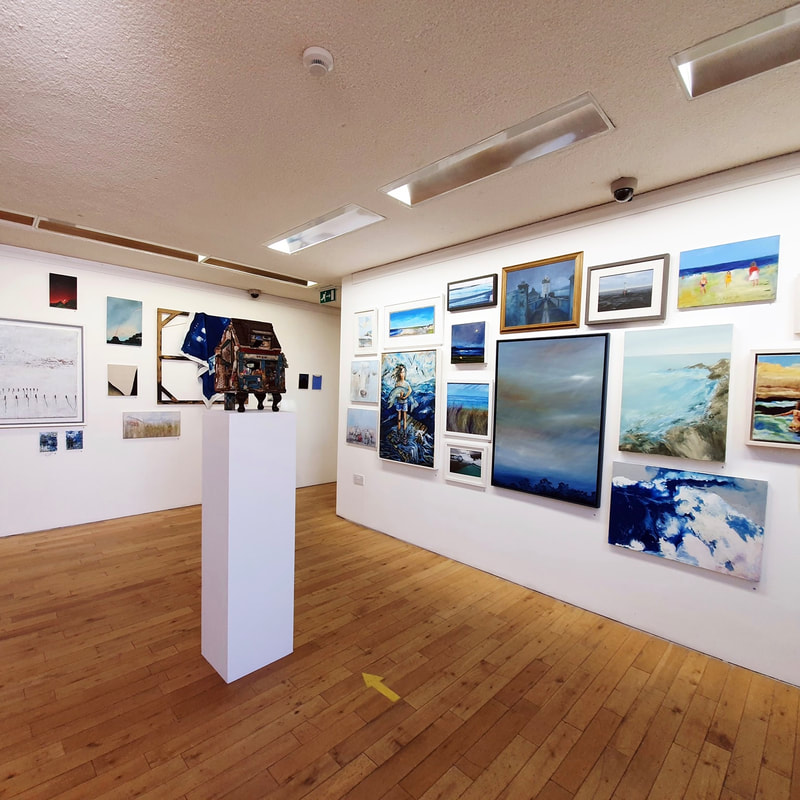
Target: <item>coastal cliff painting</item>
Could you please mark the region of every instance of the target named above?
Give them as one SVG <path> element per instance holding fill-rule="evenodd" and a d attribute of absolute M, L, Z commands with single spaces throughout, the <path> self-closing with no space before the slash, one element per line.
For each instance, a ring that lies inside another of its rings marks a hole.
<path fill-rule="evenodd" d="M 762 351 L 754 353 L 754 372 L 752 406 L 749 443 L 779 447 L 800 448 L 800 350 Z"/>
<path fill-rule="evenodd" d="M 619 450 L 709 461 L 724 461 L 726 452 L 728 397 L 732 325 L 719 325 L 686 328 L 626 331 Z"/>
<path fill-rule="evenodd" d="M 615 462 L 613 469 L 609 523 L 609 543 L 632 550 L 691 565 L 750 581 L 759 581 L 766 509 L 767 484 L 763 481 Z"/>

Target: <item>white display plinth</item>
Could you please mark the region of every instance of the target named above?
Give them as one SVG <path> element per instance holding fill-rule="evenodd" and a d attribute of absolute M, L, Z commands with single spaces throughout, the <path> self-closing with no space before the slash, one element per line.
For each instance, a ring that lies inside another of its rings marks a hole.
<path fill-rule="evenodd" d="M 228 684 L 292 652 L 293 647 L 296 459 L 296 422 L 294 413 L 249 410 L 244 413 L 209 410 L 203 418 L 201 653 Z"/>

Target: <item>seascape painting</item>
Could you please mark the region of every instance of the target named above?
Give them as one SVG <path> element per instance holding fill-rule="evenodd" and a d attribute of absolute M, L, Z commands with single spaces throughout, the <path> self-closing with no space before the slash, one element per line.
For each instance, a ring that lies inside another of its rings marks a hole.
<path fill-rule="evenodd" d="M 435 442 L 436 379 L 437 350 L 425 350 L 390 353 L 384 353 L 381 362 L 381 385 L 379 439 L 379 455 L 382 459 L 430 468 L 434 468 Z"/>
<path fill-rule="evenodd" d="M 761 444 L 779 447 L 800 448 L 800 350 L 788 351 L 767 351 L 754 353 L 754 376 L 749 444 Z"/>
<path fill-rule="evenodd" d="M 497 305 L 497 274 L 492 274 L 470 279 L 448 283 L 447 294 L 447 309 L 452 312 L 478 308 L 491 307 Z"/>
<path fill-rule="evenodd" d="M 375 352 L 377 348 L 376 333 L 377 312 L 374 308 L 366 311 L 357 312 L 355 316 L 355 337 L 354 348 L 357 353 L 366 353 Z"/>
<path fill-rule="evenodd" d="M 618 323 L 666 318 L 666 293 L 669 271 L 669 254 L 660 254 L 639 259 L 589 267 L 586 276 L 586 304 L 585 321 L 586 325 Z"/>
<path fill-rule="evenodd" d="M 162 411 L 156 412 L 123 413 L 123 439 L 161 438 L 178 437 L 181 431 L 181 416 L 179 411 Z"/>
<path fill-rule="evenodd" d="M 497 341 L 494 445 L 491 483 L 495 486 L 553 498 L 586 506 L 599 507 L 606 389 L 608 334 L 597 334 Z"/>
<path fill-rule="evenodd" d="M 729 378 L 732 324 L 686 328 L 631 331 L 626 332 L 625 342 L 619 450 L 710 461 L 724 461 L 726 450 Z"/>
<path fill-rule="evenodd" d="M 350 402 L 356 402 L 377 404 L 378 400 L 379 380 L 379 363 L 377 359 L 370 359 L 366 360 L 351 360 L 350 381 Z"/>
<path fill-rule="evenodd" d="M 471 323 L 455 324 L 451 325 L 451 363 L 455 364 L 468 363 L 485 363 L 485 321 L 480 321 Z"/>
<path fill-rule="evenodd" d="M 375 450 L 377 443 L 377 430 L 378 414 L 377 410 L 361 408 L 348 408 L 346 424 L 346 442 L 355 445 Z"/>
<path fill-rule="evenodd" d="M 648 308 L 652 302 L 654 272 L 651 268 L 614 275 L 600 276 L 599 281 L 597 311 L 602 312 Z"/>
<path fill-rule="evenodd" d="M 609 526 L 609 543 L 632 550 L 691 565 L 750 581 L 759 581 L 766 510 L 767 483 L 763 481 L 615 462 L 612 481 Z"/>
<path fill-rule="evenodd" d="M 489 431 L 491 388 L 491 384 L 487 382 L 448 382 L 446 396 L 446 431 L 451 434 L 484 438 L 489 438 Z"/>
<path fill-rule="evenodd" d="M 678 307 L 685 308 L 744 303 L 775 301 L 777 286 L 780 237 L 776 235 L 682 252 L 680 256 Z"/>
<path fill-rule="evenodd" d="M 58 274 L 54 273 L 49 273 L 49 307 L 75 310 L 77 309 L 77 277 Z"/>
<path fill-rule="evenodd" d="M 431 304 L 389 312 L 389 338 L 424 335 L 435 333 L 435 306 Z"/>
<path fill-rule="evenodd" d="M 113 297 L 109 296 L 107 300 L 107 323 L 106 342 L 110 344 L 116 344 L 141 347 L 142 343 L 142 302 L 134 300 Z"/>
<path fill-rule="evenodd" d="M 486 486 L 486 473 L 485 464 L 487 450 L 486 446 L 469 446 L 447 444 L 447 471 L 445 475 L 446 480 L 469 484 L 477 486 Z"/>

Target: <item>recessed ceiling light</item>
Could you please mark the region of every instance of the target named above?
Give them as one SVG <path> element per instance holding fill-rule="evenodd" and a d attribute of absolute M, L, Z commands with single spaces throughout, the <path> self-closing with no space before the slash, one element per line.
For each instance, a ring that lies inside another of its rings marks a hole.
<path fill-rule="evenodd" d="M 354 231 L 385 219 L 386 218 L 354 204 L 350 204 L 306 223 L 283 234 L 278 238 L 266 243 L 267 247 L 283 253 L 292 254 L 308 247 L 318 244 Z"/>
<path fill-rule="evenodd" d="M 800 3 L 710 39 L 672 56 L 670 60 L 677 72 L 690 99 L 800 59 Z"/>
<path fill-rule="evenodd" d="M 540 157 L 612 129 L 612 124 L 589 92 L 511 127 L 381 188 L 382 191 L 407 205 L 411 206 Z"/>

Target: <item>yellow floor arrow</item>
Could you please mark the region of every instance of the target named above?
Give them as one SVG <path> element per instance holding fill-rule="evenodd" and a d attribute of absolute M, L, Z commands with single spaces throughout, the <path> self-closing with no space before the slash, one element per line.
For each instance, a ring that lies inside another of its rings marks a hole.
<path fill-rule="evenodd" d="M 383 684 L 383 677 L 367 673 L 361 673 L 366 686 L 375 689 L 390 700 L 391 702 L 395 702 L 400 699 L 400 696 Z"/>

